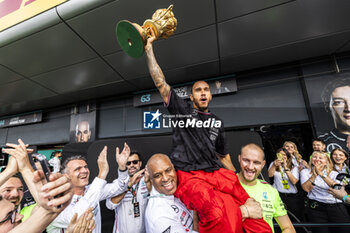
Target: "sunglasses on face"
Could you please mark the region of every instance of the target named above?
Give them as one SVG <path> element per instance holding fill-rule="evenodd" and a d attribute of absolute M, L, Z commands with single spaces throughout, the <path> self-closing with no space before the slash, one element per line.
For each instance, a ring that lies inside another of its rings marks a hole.
<path fill-rule="evenodd" d="M 16 210 L 14 210 L 10 212 L 4 220 L 0 221 L 0 224 L 2 224 L 8 221 L 9 219 L 11 223 L 11 224 L 15 223 L 16 215 L 17 214 Z"/>
<path fill-rule="evenodd" d="M 132 161 L 127 161 L 126 165 L 128 166 L 132 164 L 136 165 L 140 160 L 134 160 Z"/>

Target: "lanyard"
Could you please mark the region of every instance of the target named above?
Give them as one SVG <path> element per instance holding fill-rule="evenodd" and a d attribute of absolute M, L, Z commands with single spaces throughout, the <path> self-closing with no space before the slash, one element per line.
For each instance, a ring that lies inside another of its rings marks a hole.
<path fill-rule="evenodd" d="M 289 190 L 290 188 L 287 180 L 285 180 L 283 176 L 285 172 L 281 170 L 283 169 L 281 167 L 280 169 L 281 176 L 282 178 L 282 182 L 283 188 Z"/>
<path fill-rule="evenodd" d="M 132 203 L 136 203 L 137 201 L 137 193 L 139 185 L 139 183 L 137 183 L 135 187 L 136 188 L 132 187 L 131 186 L 130 191 L 132 195 Z"/>
<path fill-rule="evenodd" d="M 283 169 L 281 168 L 280 167 L 280 172 L 283 182 L 285 180 L 284 177 L 285 172 L 281 170 Z"/>

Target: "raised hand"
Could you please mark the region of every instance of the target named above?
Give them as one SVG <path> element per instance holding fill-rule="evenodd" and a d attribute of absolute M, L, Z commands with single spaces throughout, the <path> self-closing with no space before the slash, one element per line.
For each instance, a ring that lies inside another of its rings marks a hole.
<path fill-rule="evenodd" d="M 92 214 L 93 208 L 89 208 L 80 216 L 78 220 L 77 219 L 77 213 L 74 215 L 69 224 L 66 231 L 69 233 L 91 233 L 92 231 L 95 227 L 95 222 L 93 218 L 93 212 Z"/>
<path fill-rule="evenodd" d="M 5 171 L 9 173 L 11 177 L 12 176 L 15 175 L 18 171 L 18 167 L 17 162 L 15 158 L 16 157 L 10 156 L 8 162 L 7 166 L 6 167 Z"/>
<path fill-rule="evenodd" d="M 146 42 L 145 48 L 146 52 L 150 49 L 152 49 L 152 45 L 153 43 L 156 39 L 155 34 L 152 28 L 149 28 L 150 32 L 151 32 L 151 36 L 147 39 L 147 44 Z"/>
<path fill-rule="evenodd" d="M 33 151 L 31 149 L 27 149 L 28 145 L 25 145 L 21 139 L 18 139 L 19 144 L 18 145 L 16 144 L 8 143 L 5 145 L 11 148 L 3 149 L 3 152 L 8 154 L 12 156 L 16 159 L 18 167 L 19 172 L 23 172 L 23 170 L 28 169 L 33 170 L 30 163 L 28 155 L 28 151 L 29 152 Z"/>
<path fill-rule="evenodd" d="M 106 179 L 107 176 L 109 171 L 109 166 L 107 158 L 107 146 L 105 146 L 102 151 L 101 151 L 97 161 L 98 165 L 99 171 L 98 177 L 102 179 Z"/>
<path fill-rule="evenodd" d="M 116 148 L 116 160 L 118 164 L 119 170 L 123 171 L 126 170 L 126 165 L 128 158 L 130 155 L 130 147 L 126 144 L 128 143 L 124 143 L 124 147 L 121 153 L 120 154 L 119 147 Z"/>
<path fill-rule="evenodd" d="M 34 183 L 36 186 L 38 192 L 38 196 L 39 196 L 37 201 L 40 206 L 51 212 L 60 212 L 67 206 L 68 206 L 71 200 L 73 193 L 72 185 L 68 176 L 67 175 L 63 175 L 59 173 L 51 174 L 49 179 L 51 180 L 44 185 L 42 185 L 45 179 L 44 172 L 40 170 L 34 172 Z"/>
<path fill-rule="evenodd" d="M 137 172 L 131 177 L 130 177 L 128 185 L 128 187 L 131 187 L 139 182 L 144 175 L 145 169 L 143 169 Z"/>
<path fill-rule="evenodd" d="M 147 167 L 146 165 L 144 177 L 144 181 L 146 184 L 147 189 L 149 193 L 151 192 L 152 188 L 152 184 L 150 178 L 149 172 L 147 168 Z"/>
<path fill-rule="evenodd" d="M 315 171 L 317 175 L 322 176 L 323 175 L 322 172 L 324 168 L 324 165 L 320 164 L 316 164 L 315 167 Z"/>
<path fill-rule="evenodd" d="M 281 166 L 282 163 L 281 160 L 277 159 L 273 161 L 275 162 L 274 163 L 275 167 L 277 167 Z"/>

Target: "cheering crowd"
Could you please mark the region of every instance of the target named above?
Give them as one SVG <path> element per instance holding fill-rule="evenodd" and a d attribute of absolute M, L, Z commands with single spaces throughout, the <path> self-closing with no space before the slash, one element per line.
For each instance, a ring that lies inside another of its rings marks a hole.
<path fill-rule="evenodd" d="M 30 162 L 30 156 L 32 152 L 20 138 L 17 144 L 8 143 L 3 152 L 10 155 L 9 162 L 6 168 L 0 175 L 0 223 L 0 232 L 42 232 L 46 229 L 47 233 L 72 232 L 101 232 L 103 221 L 100 209 L 100 201 L 106 200 L 107 208 L 115 211 L 114 233 L 169 233 L 173 232 L 230 233 L 257 233 L 274 232 L 273 219 L 277 222 L 281 231 L 288 233 L 296 232 L 292 222 L 339 223 L 335 228 L 321 227 L 296 230 L 311 232 L 349 232 L 350 227 L 339 224 L 349 222 L 350 218 L 345 204 L 350 202 L 345 187 L 349 181 L 348 152 L 339 148 L 335 149 L 329 154 L 325 152 L 326 144 L 320 139 L 314 139 L 313 144 L 314 151 L 308 160 L 303 159 L 294 143 L 288 140 L 276 153 L 276 159 L 268 166 L 268 174 L 273 181 L 273 186 L 263 180 L 258 178 L 266 163 L 264 150 L 258 145 L 251 143 L 242 146 L 238 159 L 240 167 L 236 170 L 232 163 L 226 144 L 223 121 L 209 111 L 208 107 L 212 97 L 208 83 L 200 80 L 193 85 L 189 103 L 179 97 L 166 81 L 153 53 L 154 32 L 151 30 L 152 35 L 145 46 L 147 64 L 152 78 L 170 114 L 175 115 L 188 116 L 196 122 L 195 127 L 174 127 L 172 152 L 169 156 L 161 153 L 152 155 L 142 170 L 142 156 L 136 151 L 132 151 L 126 143 L 121 151 L 117 146 L 115 154 L 117 166 L 110 166 L 107 161 L 107 150 L 115 150 L 105 146 L 97 158 L 98 174 L 89 185 L 90 172 L 86 158 L 80 155 L 69 157 L 64 160 L 58 173 L 58 167 L 50 174 L 40 159 L 34 156 L 34 166 Z M 21 208 L 20 203 L 23 196 L 24 185 L 22 179 L 35 200 L 35 204 Z M 110 169 L 118 169 L 118 178 L 108 184 L 106 178 Z M 203 127 L 205 121 L 215 122 L 215 126 Z"/>

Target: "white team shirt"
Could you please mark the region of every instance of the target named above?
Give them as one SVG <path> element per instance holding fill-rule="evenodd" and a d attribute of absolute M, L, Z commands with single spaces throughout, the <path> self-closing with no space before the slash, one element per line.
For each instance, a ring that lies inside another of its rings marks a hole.
<path fill-rule="evenodd" d="M 340 173 L 344 173 L 349 174 L 350 172 L 349 168 L 345 163 L 340 171 L 340 169 L 339 169 L 338 165 L 334 165 L 334 170 L 338 171 Z"/>
<path fill-rule="evenodd" d="M 289 193 L 296 194 L 298 191 L 296 185 L 295 185 L 289 180 L 288 176 L 284 170 L 285 169 L 281 166 L 280 168 L 282 172 L 284 180 L 286 180 L 288 181 L 289 189 L 285 189 L 283 186 L 282 181 L 282 177 L 281 172 L 277 171 L 275 171 L 274 176 L 274 182 L 273 187 L 277 189 L 280 193 L 286 193 L 291 194 Z M 298 180 L 299 180 L 299 174 L 298 167 L 294 166 L 292 170 L 291 171 L 292 175 Z M 269 169 L 272 167 L 273 163 L 273 162 L 269 165 Z"/>
<path fill-rule="evenodd" d="M 111 210 L 115 210 L 115 220 L 114 224 L 113 233 L 141 233 L 145 233 L 145 225 L 144 220 L 145 212 L 148 200 L 148 191 L 143 177 L 139 183 L 136 195 L 140 210 L 140 216 L 135 218 L 134 215 L 134 206 L 132 202 L 133 197 L 131 192 L 129 191 L 125 194 L 124 198 L 117 204 L 112 203 L 111 198 L 106 200 L 106 204 L 107 208 Z M 136 185 L 132 186 L 135 190 Z"/>
<path fill-rule="evenodd" d="M 322 177 L 318 176 L 317 176 L 314 183 L 315 185 L 312 190 L 308 193 L 307 197 L 310 199 L 318 201 L 323 203 L 332 204 L 337 203 L 341 203 L 342 201 L 337 199 L 331 195 L 328 191 L 329 187 L 323 179 Z M 303 184 L 313 175 L 311 174 L 310 173 L 310 169 L 304 169 L 301 171 L 300 178 L 301 184 Z M 339 172 L 331 171 L 328 177 L 337 182 L 336 177 L 338 173 Z"/>
<path fill-rule="evenodd" d="M 53 168 L 53 172 L 51 173 L 55 173 L 60 172 L 60 168 L 61 162 L 59 158 L 55 157 L 54 157 L 48 161 L 49 165 L 51 165 Z"/>
<path fill-rule="evenodd" d="M 167 195 L 161 194 L 153 187 L 150 195 L 145 214 L 146 233 L 181 233 L 196 232 L 192 231 L 193 223 L 193 212 L 187 209 L 185 205 L 177 198 L 172 195 Z"/>
<path fill-rule="evenodd" d="M 47 228 L 47 233 L 61 233 L 65 231 L 69 224 L 74 214 L 78 212 L 78 218 L 90 207 L 94 208 L 93 213 L 96 226 L 92 233 L 101 233 L 101 218 L 99 202 L 108 198 L 119 195 L 127 190 L 129 178 L 127 171 L 121 172 L 118 169 L 118 179 L 116 179 L 111 183 L 107 184 L 106 180 L 103 180 L 97 177 L 93 181 L 90 185 L 86 186 L 85 192 L 83 196 L 78 195 L 74 195 L 71 202 L 56 218 Z"/>

